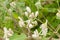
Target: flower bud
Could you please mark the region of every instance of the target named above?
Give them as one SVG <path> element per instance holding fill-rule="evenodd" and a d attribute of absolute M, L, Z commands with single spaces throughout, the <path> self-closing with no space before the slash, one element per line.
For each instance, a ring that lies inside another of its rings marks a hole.
<path fill-rule="evenodd" d="M 29 15 L 30 18 L 34 18 L 35 16 L 33 12 Z"/>
<path fill-rule="evenodd" d="M 39 16 L 38 15 L 38 11 L 35 12 L 35 17 Z"/>
<path fill-rule="evenodd" d="M 35 4 L 35 5 L 37 8 L 41 8 L 42 6 L 41 7 L 41 2 L 39 1 L 38 0 Z"/>
<path fill-rule="evenodd" d="M 19 24 L 20 27 L 24 27 L 25 25 L 23 19 L 21 17 L 17 17 L 20 19 Z"/>
<path fill-rule="evenodd" d="M 31 24 L 29 24 L 29 28 L 33 28 L 33 25 Z"/>
<path fill-rule="evenodd" d="M 28 13 L 31 13 L 31 10 L 27 5 L 26 9 Z"/>
<path fill-rule="evenodd" d="M 60 13 L 57 13 L 56 16 L 57 19 L 60 19 Z"/>
<path fill-rule="evenodd" d="M 25 12 L 25 16 L 29 17 L 28 16 L 28 12 Z"/>

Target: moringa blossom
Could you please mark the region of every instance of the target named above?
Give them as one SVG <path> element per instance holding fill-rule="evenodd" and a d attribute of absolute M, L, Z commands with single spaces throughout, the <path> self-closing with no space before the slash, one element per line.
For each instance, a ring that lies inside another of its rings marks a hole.
<path fill-rule="evenodd" d="M 8 31 L 6 27 L 4 27 L 4 38 L 3 36 L 4 40 L 9 40 L 9 37 L 13 35 L 13 31 L 9 28 L 9 29 Z"/>
<path fill-rule="evenodd" d="M 31 13 L 31 10 L 27 5 L 26 10 L 28 13 Z"/>
<path fill-rule="evenodd" d="M 34 18 L 35 16 L 33 12 L 29 15 L 29 18 Z"/>
<path fill-rule="evenodd" d="M 47 25 L 47 21 L 48 23 L 47 19 L 46 22 L 42 24 L 41 24 L 40 28 L 41 28 L 42 35 L 45 36 L 46 36 L 48 30 Z"/>
<path fill-rule="evenodd" d="M 38 30 L 35 30 L 33 35 L 32 33 L 32 37 L 34 38 L 38 38 L 39 36 Z"/>
<path fill-rule="evenodd" d="M 17 17 L 20 19 L 19 24 L 20 27 L 24 27 L 25 25 L 23 19 L 21 17 Z"/>
<path fill-rule="evenodd" d="M 38 15 L 38 11 L 35 12 L 35 17 L 39 16 Z"/>

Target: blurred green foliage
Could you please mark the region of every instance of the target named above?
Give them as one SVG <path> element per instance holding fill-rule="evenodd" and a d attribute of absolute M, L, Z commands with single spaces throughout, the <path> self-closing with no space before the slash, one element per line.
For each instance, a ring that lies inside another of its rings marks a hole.
<path fill-rule="evenodd" d="M 3 27 L 12 28 L 13 31 L 14 31 L 14 33 L 16 33 L 18 35 L 19 34 L 23 31 L 20 28 L 18 24 L 19 19 L 18 19 L 18 16 L 21 16 L 21 17 L 24 16 L 25 7 L 28 6 L 31 8 L 32 12 L 34 12 L 38 10 L 39 11 L 39 16 L 37 18 L 43 21 L 43 22 L 45 22 L 45 18 L 48 19 L 49 22 L 53 26 L 53 28 L 57 28 L 57 26 L 60 24 L 60 20 L 59 19 L 56 19 L 56 14 L 58 12 L 58 9 L 60 9 L 60 0 L 54 0 L 54 1 L 50 0 L 49 1 L 46 0 L 44 1 L 44 0 L 41 0 L 41 6 L 42 6 L 42 8 L 37 9 L 37 7 L 35 6 L 35 4 L 38 0 L 0 0 L 0 28 L 1 30 L 0 30 L 0 37 L 4 34 L 2 34 L 3 33 Z M 25 36 L 23 36 L 23 34 L 22 34 L 18 36 L 15 35 L 14 38 L 16 38 L 16 40 L 24 40 L 24 38 Z M 10 6 L 11 1 L 12 2 L 15 1 L 16 2 L 16 8 L 14 8 Z M 12 9 L 12 13 L 11 14 L 8 11 L 9 8 L 11 8 Z M 17 37 L 21 37 L 22 36 L 23 39 L 17 38 Z M 39 26 L 41 23 L 38 21 L 39 24 L 37 26 Z M 24 19 L 27 19 L 27 18 L 24 18 Z M 33 28 L 33 29 L 36 29 L 36 28 Z M 49 34 L 51 31 L 49 31 Z M 37 28 L 39 30 L 39 28 Z M 13 39 L 13 40 L 15 40 L 15 39 Z M 46 17 L 44 18 L 44 17 Z M 33 31 L 33 30 L 32 30 Z M 53 33 L 52 33 L 53 34 Z M 16 36 L 16 37 L 15 37 Z M 11 39 L 12 40 L 12 39 Z"/>

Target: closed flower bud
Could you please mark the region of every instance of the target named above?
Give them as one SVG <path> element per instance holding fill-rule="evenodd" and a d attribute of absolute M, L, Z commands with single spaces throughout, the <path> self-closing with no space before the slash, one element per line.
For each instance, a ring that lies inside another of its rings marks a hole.
<path fill-rule="evenodd" d="M 35 12 L 35 17 L 39 16 L 38 15 L 38 11 Z"/>
<path fill-rule="evenodd" d="M 31 10 L 27 5 L 26 9 L 28 13 L 31 13 Z"/>
<path fill-rule="evenodd" d="M 35 16 L 33 12 L 29 15 L 30 18 L 34 18 Z"/>
<path fill-rule="evenodd" d="M 33 28 L 33 25 L 31 24 L 29 24 L 29 28 Z"/>
<path fill-rule="evenodd" d="M 25 12 L 25 16 L 29 17 L 28 16 L 28 12 Z"/>
<path fill-rule="evenodd" d="M 23 21 L 24 20 L 20 17 L 17 18 L 21 20 L 19 21 Z"/>
<path fill-rule="evenodd" d="M 20 27 L 24 27 L 25 25 L 23 19 L 21 17 L 17 17 L 20 19 L 19 24 Z"/>
<path fill-rule="evenodd" d="M 37 8 L 41 8 L 41 5 L 40 0 L 36 2 L 35 5 Z"/>
<path fill-rule="evenodd" d="M 59 11 L 56 15 L 56 18 L 59 19 L 60 19 L 60 15 Z"/>

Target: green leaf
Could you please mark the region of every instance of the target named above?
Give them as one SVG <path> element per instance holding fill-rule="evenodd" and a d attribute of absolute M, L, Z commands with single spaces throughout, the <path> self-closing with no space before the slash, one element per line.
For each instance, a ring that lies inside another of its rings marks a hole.
<path fill-rule="evenodd" d="M 14 14 L 12 14 L 14 18 L 18 19 L 18 13 L 14 12 L 12 13 Z"/>

